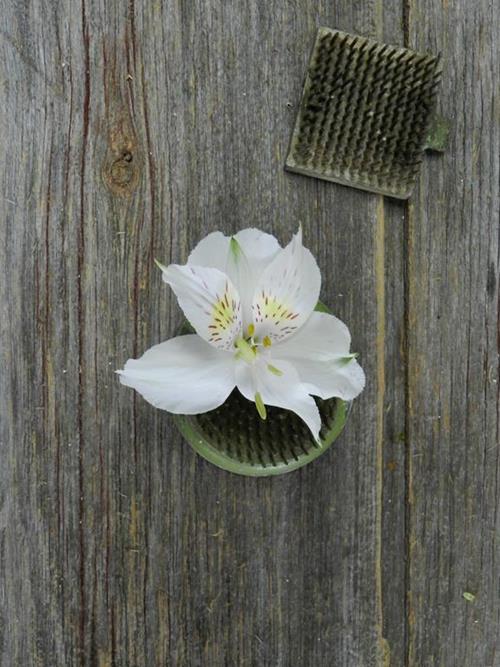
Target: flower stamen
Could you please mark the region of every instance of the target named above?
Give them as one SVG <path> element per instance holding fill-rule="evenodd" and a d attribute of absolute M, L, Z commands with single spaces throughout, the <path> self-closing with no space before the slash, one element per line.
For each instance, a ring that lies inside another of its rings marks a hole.
<path fill-rule="evenodd" d="M 259 392 L 258 391 L 255 395 L 255 403 L 258 413 L 262 420 L 266 420 L 267 414 L 266 407 Z"/>
<path fill-rule="evenodd" d="M 246 340 L 242 338 L 238 338 L 234 344 L 237 349 L 236 358 L 242 359 L 248 363 L 252 363 L 255 359 L 257 355 L 256 347 L 249 344 Z"/>

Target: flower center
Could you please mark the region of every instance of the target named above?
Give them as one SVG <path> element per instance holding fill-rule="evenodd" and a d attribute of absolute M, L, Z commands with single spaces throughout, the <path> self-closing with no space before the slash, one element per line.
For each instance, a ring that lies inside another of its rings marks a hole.
<path fill-rule="evenodd" d="M 240 359 L 249 364 L 254 364 L 261 350 L 271 347 L 272 342 L 269 336 L 264 336 L 261 343 L 255 335 L 255 326 L 252 322 L 247 328 L 246 335 L 241 336 L 235 340 L 234 345 L 236 351 L 235 358 Z M 260 392 L 256 392 L 254 398 L 255 405 L 261 419 L 265 420 L 267 415 L 266 408 Z M 282 376 L 284 372 L 267 362 L 267 371 L 276 376 Z"/>
<path fill-rule="evenodd" d="M 237 351 L 235 355 L 236 359 L 241 359 L 248 363 L 253 363 L 257 356 L 257 346 L 252 344 L 250 340 L 241 337 L 236 340 L 234 344 Z"/>
<path fill-rule="evenodd" d="M 255 328 L 254 324 L 250 324 L 247 328 L 246 336 L 241 336 L 235 340 L 234 345 L 237 350 L 235 356 L 237 359 L 241 359 L 250 364 L 254 362 L 257 357 L 259 345 L 258 339 L 254 339 Z"/>
<path fill-rule="evenodd" d="M 254 324 L 250 324 L 247 329 L 246 336 L 242 336 L 235 340 L 234 345 L 236 349 L 235 357 L 244 361 L 249 364 L 253 364 L 259 355 L 260 351 L 263 349 L 269 349 L 272 344 L 270 337 L 265 335 L 261 343 L 258 338 L 254 336 L 255 332 L 255 328 Z M 280 376 L 284 373 L 268 362 L 267 366 L 267 370 L 276 376 Z"/>

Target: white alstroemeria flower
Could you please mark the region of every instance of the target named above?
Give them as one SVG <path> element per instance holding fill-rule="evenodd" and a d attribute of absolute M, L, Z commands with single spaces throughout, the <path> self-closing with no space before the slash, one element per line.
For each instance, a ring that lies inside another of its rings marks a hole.
<path fill-rule="evenodd" d="M 178 414 L 198 414 L 214 409 L 223 403 L 235 387 L 250 401 L 254 402 L 261 417 L 266 418 L 266 405 L 292 410 L 305 421 L 317 441 L 322 420 L 312 395 L 326 399 L 336 397 L 350 401 L 362 391 L 365 380 L 363 371 L 350 352 L 350 334 L 345 324 L 332 315 L 314 310 L 319 297 L 321 278 L 318 266 L 310 251 L 303 247 L 301 229 L 284 249 L 274 237 L 255 229 L 244 229 L 231 238 L 215 231 L 203 239 L 192 252 L 186 265 L 160 266 L 164 281 L 171 286 L 186 317 L 196 332 L 171 339 L 149 349 L 141 358 L 128 360 L 120 374 L 122 383 L 135 389 L 154 406 Z"/>

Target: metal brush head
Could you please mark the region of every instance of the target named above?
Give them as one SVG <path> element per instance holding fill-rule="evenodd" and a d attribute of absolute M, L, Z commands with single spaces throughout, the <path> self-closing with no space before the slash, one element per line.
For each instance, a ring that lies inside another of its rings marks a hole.
<path fill-rule="evenodd" d="M 267 406 L 267 417 L 265 421 L 260 418 L 254 405 L 235 390 L 221 407 L 203 414 L 190 416 L 179 415 L 175 416 L 176 423 L 185 438 L 198 453 L 211 462 L 226 470 L 243 475 L 256 476 L 276 475 L 296 469 L 316 458 L 330 446 L 342 430 L 346 420 L 350 404 L 338 399 L 322 400 L 316 399 L 322 420 L 321 444 L 316 443 L 304 422 L 292 412 Z"/>
<path fill-rule="evenodd" d="M 366 38 L 320 27 L 313 50 L 286 165 L 289 170 L 389 196 L 404 199 L 410 195 L 419 169 L 434 108 L 441 74 L 439 56 L 418 53 L 409 49 L 390 46 Z"/>

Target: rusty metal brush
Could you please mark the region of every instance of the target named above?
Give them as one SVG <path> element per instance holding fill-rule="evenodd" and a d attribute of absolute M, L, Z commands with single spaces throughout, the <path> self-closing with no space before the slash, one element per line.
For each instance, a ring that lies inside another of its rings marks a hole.
<path fill-rule="evenodd" d="M 304 86 L 302 99 L 285 166 L 288 170 L 404 200 L 411 194 L 425 149 L 443 150 L 447 126 L 434 115 L 441 74 L 440 57 L 380 43 L 370 39 L 326 28 L 319 28 Z"/>

